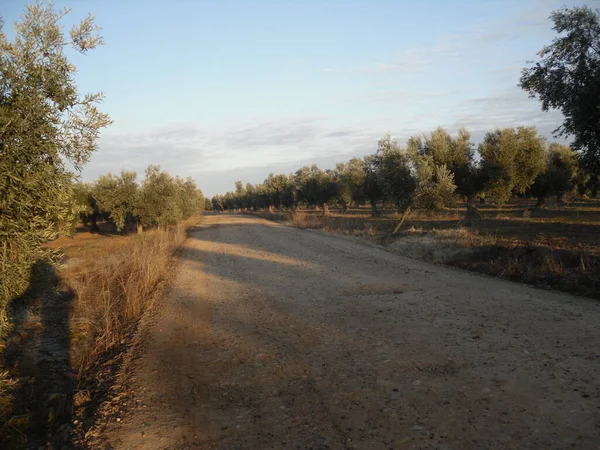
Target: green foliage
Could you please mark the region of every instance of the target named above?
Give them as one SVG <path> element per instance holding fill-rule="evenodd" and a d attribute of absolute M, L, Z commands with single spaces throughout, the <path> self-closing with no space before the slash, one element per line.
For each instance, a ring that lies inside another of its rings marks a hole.
<path fill-rule="evenodd" d="M 530 187 L 538 175 L 544 172 L 546 163 L 546 146 L 545 139 L 537 134 L 537 130 L 533 127 L 520 127 L 516 129 L 509 128 L 487 133 L 479 147 L 479 152 L 481 156 L 481 174 L 486 190 L 494 199 L 498 203 L 502 204 L 509 200 L 513 193 L 522 194 Z"/>
<path fill-rule="evenodd" d="M 405 218 L 412 206 L 427 210 L 446 208 L 459 196 L 467 200 L 467 215 L 477 215 L 476 198 L 488 196 L 498 203 L 506 202 L 511 196 L 529 193 L 534 181 L 540 186 L 543 180 L 551 180 L 553 193 L 561 198 L 576 184 L 582 183 L 586 190 L 595 185 L 590 176 L 584 176 L 573 153 L 568 147 L 552 144 L 549 149 L 544 138 L 538 134 L 534 127 L 520 127 L 493 131 L 487 134 L 479 147 L 480 159 L 476 161 L 470 135 L 467 130 L 461 128 L 455 136 L 440 127 L 429 134 L 410 138 L 405 151 L 388 134 L 378 141 L 377 151 L 363 159 L 354 158 L 345 163 L 338 163 L 334 170 L 322 170 L 317 165 L 305 166 L 288 176 L 271 173 L 261 184 L 253 185 L 249 183 L 243 188 L 241 182 L 236 182 L 236 191 L 213 197 L 211 204 L 214 210 L 237 209 L 289 208 L 299 205 L 321 207 L 326 213 L 330 204 L 335 203 L 345 210 L 353 202 L 360 204 L 370 202 L 373 216 L 377 214 L 378 203 L 391 202 Z"/>
<path fill-rule="evenodd" d="M 364 183 L 364 190 L 365 198 L 370 202 L 373 217 L 377 214 L 377 203 L 382 199 L 384 194 L 378 181 L 378 169 L 379 159 L 375 154 L 364 157 L 365 176 Z"/>
<path fill-rule="evenodd" d="M 20 21 L 15 24 L 14 36 L 11 42 L 0 27 L 0 326 L 6 323 L 5 307 L 10 300 L 22 294 L 29 284 L 30 269 L 36 261 L 53 262 L 57 256 L 48 250 L 42 249 L 41 244 L 56 237 L 59 228 L 67 228 L 77 214 L 73 207 L 71 186 L 74 176 L 65 165 L 67 161 L 79 171 L 96 147 L 96 139 L 100 129 L 110 124 L 109 118 L 95 107 L 103 99 L 101 94 L 80 95 L 74 82 L 76 69 L 65 54 L 65 46 L 84 53 L 102 43 L 91 16 L 71 29 L 70 38 L 63 34 L 61 20 L 69 10 L 56 12 L 51 5 L 36 4 L 27 8 Z"/>
<path fill-rule="evenodd" d="M 408 151 L 416 165 L 417 160 L 425 158 L 429 163 L 434 173 L 433 167 L 442 166 L 452 175 L 456 187 L 455 189 L 458 194 L 469 199 L 473 198 L 482 191 L 483 187 L 474 158 L 473 146 L 470 140 L 470 133 L 464 128 L 459 130 L 456 137 L 452 137 L 447 131 L 440 127 L 432 132 L 427 136 L 410 138 L 408 142 Z"/>
<path fill-rule="evenodd" d="M 213 211 L 223 211 L 224 209 L 224 201 L 223 196 L 219 195 L 215 195 L 211 200 L 212 208 Z"/>
<path fill-rule="evenodd" d="M 417 184 L 410 167 L 410 159 L 408 153 L 400 148 L 396 141 L 395 142 L 388 133 L 378 143 L 378 149 L 372 161 L 374 174 L 378 185 L 385 198 L 389 200 L 397 207 L 399 212 L 404 212 L 411 206 L 416 188 Z"/>
<path fill-rule="evenodd" d="M 409 147 L 413 147 L 411 151 L 411 157 L 416 176 L 417 184 L 416 191 L 414 195 L 414 202 L 417 207 L 430 211 L 441 209 L 448 206 L 452 202 L 456 186 L 454 183 L 454 176 L 450 170 L 444 164 L 437 164 L 434 155 L 430 153 L 420 152 L 415 152 L 414 143 L 409 141 Z"/>
<path fill-rule="evenodd" d="M 295 175 L 296 190 L 300 201 L 312 206 L 319 206 L 325 209 L 335 196 L 337 190 L 333 173 L 323 171 L 316 165 L 306 166 L 298 170 Z"/>
<path fill-rule="evenodd" d="M 271 173 L 266 180 L 264 180 L 263 186 L 267 204 L 268 207 L 272 207 L 279 208 L 283 206 L 288 207 L 292 206 L 294 203 L 294 185 L 290 183 L 288 177 L 282 174 L 276 175 Z"/>
<path fill-rule="evenodd" d="M 556 130 L 560 135 L 574 135 L 572 147 L 581 153 L 583 164 L 590 173 L 600 174 L 600 11 L 585 6 L 556 10 L 551 16 L 557 36 L 550 45 L 544 47 L 539 53 L 541 59 L 532 66 L 524 69 L 520 81 L 520 86 L 533 97 L 537 97 L 541 101 L 543 110 L 556 109 L 560 110 L 564 117 L 563 124 Z"/>
<path fill-rule="evenodd" d="M 135 172 L 122 171 L 119 177 L 109 174 L 99 177 L 92 187 L 92 194 L 96 201 L 100 212 L 108 215 L 118 231 L 124 231 L 127 224 L 134 221 L 134 212 L 138 191 L 137 176 Z"/>
<path fill-rule="evenodd" d="M 205 203 L 203 194 L 197 187 L 191 176 L 184 180 L 176 176 L 175 181 L 177 189 L 176 199 L 181 218 L 180 220 L 185 220 L 203 211 Z"/>
<path fill-rule="evenodd" d="M 365 194 L 364 190 L 365 180 L 367 175 L 364 161 L 358 158 L 353 158 L 347 163 L 341 163 L 337 164 L 334 174 L 337 187 L 337 196 L 342 205 L 347 205 L 353 202 L 361 204 L 365 201 Z"/>
<path fill-rule="evenodd" d="M 537 177 L 531 188 L 532 193 L 538 198 L 538 206 L 543 206 L 547 197 L 553 195 L 557 196 L 557 201 L 562 201 L 565 194 L 573 190 L 578 170 L 577 157 L 571 148 L 557 143 L 552 143 L 549 147 L 545 171 Z"/>
<path fill-rule="evenodd" d="M 98 231 L 97 221 L 100 215 L 98 203 L 93 191 L 94 186 L 89 183 L 76 182 L 73 186 L 73 201 L 78 211 L 81 222 L 85 224 L 91 224 L 91 231 Z"/>
<path fill-rule="evenodd" d="M 202 194 L 197 188 L 194 182 L 191 178 L 184 180 L 178 177 L 173 177 L 165 171 L 161 171 L 159 166 L 152 165 L 147 168 L 145 176 L 136 198 L 133 213 L 144 228 L 153 227 L 162 227 L 175 224 L 202 211 L 202 207 L 204 202 Z"/>

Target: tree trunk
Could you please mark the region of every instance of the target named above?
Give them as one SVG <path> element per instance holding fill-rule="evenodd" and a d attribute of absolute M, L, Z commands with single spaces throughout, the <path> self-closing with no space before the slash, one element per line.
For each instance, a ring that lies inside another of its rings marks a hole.
<path fill-rule="evenodd" d="M 322 206 L 322 212 L 324 216 L 329 216 L 330 214 L 329 208 L 327 203 L 324 203 Z"/>
<path fill-rule="evenodd" d="M 378 213 L 377 208 L 377 203 L 378 202 L 370 200 L 371 208 L 371 215 L 372 217 L 376 217 Z"/>
<path fill-rule="evenodd" d="M 348 203 L 344 201 L 342 201 L 342 208 L 343 212 L 347 212 L 348 210 Z"/>
<path fill-rule="evenodd" d="M 137 233 L 140 234 L 144 232 L 143 227 L 141 223 L 138 223 L 137 226 Z"/>
<path fill-rule="evenodd" d="M 97 218 L 96 214 L 94 214 L 90 216 L 91 226 L 90 230 L 92 233 L 99 232 L 99 228 L 97 224 Z"/>
<path fill-rule="evenodd" d="M 594 176 L 591 181 L 591 194 L 592 198 L 597 198 L 598 196 L 598 188 L 599 184 L 600 184 L 597 176 Z"/>
<path fill-rule="evenodd" d="M 538 199 L 537 201 L 536 208 L 541 208 L 539 209 L 545 208 L 546 204 L 546 197 L 543 195 L 538 195 L 537 198 Z"/>
<path fill-rule="evenodd" d="M 486 201 L 484 197 L 481 197 L 480 199 L 480 203 L 481 205 L 486 204 Z"/>
<path fill-rule="evenodd" d="M 402 225 L 406 218 L 407 218 L 411 211 L 411 207 L 408 207 L 402 214 L 400 221 L 395 228 L 392 233 L 392 234 L 396 234 Z"/>
<path fill-rule="evenodd" d="M 467 210 L 466 212 L 466 216 L 471 218 L 480 217 L 480 214 L 477 208 L 476 200 L 476 196 L 469 196 L 467 199 L 466 206 Z"/>

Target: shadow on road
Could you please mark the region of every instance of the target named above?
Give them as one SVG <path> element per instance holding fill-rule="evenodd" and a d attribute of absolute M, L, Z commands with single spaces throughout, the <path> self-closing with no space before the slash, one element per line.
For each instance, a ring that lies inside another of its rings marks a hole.
<path fill-rule="evenodd" d="M 73 291 L 61 285 L 55 268 L 43 261 L 38 261 L 31 269 L 29 287 L 23 295 L 13 300 L 11 307 L 14 324 L 4 356 L 4 364 L 10 374 L 19 380 L 15 396 L 13 420 L 17 419 L 0 438 L 1 448 L 24 448 L 37 449 L 41 447 L 62 448 L 68 439 L 68 430 L 65 425 L 71 420 L 72 408 L 73 382 L 71 372 L 71 361 L 69 311 L 74 295 Z"/>

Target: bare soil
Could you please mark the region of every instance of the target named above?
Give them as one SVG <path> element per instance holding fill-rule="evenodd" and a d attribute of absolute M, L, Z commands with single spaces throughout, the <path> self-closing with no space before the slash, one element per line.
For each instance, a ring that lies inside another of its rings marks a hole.
<path fill-rule="evenodd" d="M 129 381 L 131 396 L 124 411 L 92 434 L 100 435 L 89 446 L 106 449 L 338 449 L 599 448 L 600 438 L 600 303 L 408 259 L 371 244 L 316 231 L 294 229 L 255 218 L 214 215 L 186 241 L 179 268 L 170 292 L 146 330 L 140 357 L 133 363 Z"/>

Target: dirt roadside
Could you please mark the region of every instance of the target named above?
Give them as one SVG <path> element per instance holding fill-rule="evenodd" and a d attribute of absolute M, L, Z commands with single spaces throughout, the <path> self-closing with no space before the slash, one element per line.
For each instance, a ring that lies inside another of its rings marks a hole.
<path fill-rule="evenodd" d="M 252 449 L 507 448 L 598 448 L 600 441 L 600 303 L 414 261 L 356 241 L 322 233 L 286 227 L 255 218 L 228 216 L 207 217 L 206 228 L 193 233 L 185 244 L 178 272 L 169 294 L 146 334 L 141 356 L 135 361 L 130 380 L 133 397 L 125 414 L 101 431 L 102 438 L 92 443 L 92 448 L 137 449 Z"/>

